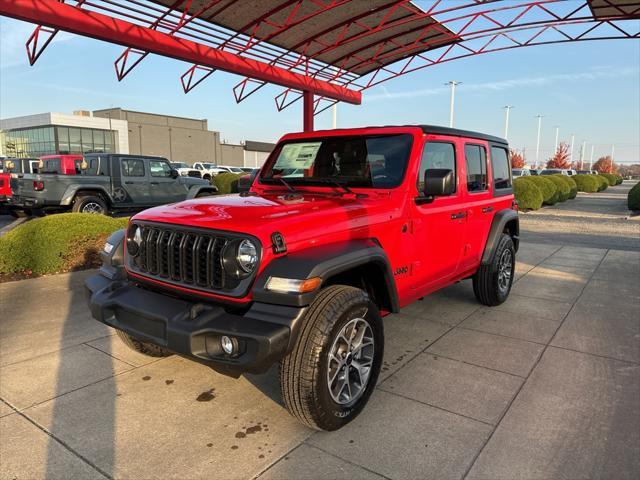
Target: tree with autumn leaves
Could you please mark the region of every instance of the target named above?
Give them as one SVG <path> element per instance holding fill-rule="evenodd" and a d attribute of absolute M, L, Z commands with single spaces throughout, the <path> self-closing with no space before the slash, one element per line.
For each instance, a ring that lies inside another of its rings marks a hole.
<path fill-rule="evenodd" d="M 571 167 L 569 160 L 569 147 L 566 143 L 562 142 L 558 146 L 558 147 L 553 157 L 548 160 L 546 166 L 547 168 L 566 169 Z"/>
<path fill-rule="evenodd" d="M 515 169 L 519 169 L 525 167 L 526 162 L 525 161 L 524 155 L 517 151 L 513 149 L 510 149 L 509 153 L 510 155 L 511 167 Z"/>
<path fill-rule="evenodd" d="M 594 163 L 592 169 L 600 173 L 617 173 L 618 169 L 618 166 L 614 164 L 613 160 L 612 160 L 611 156 L 607 155 L 608 156 L 601 157 Z"/>

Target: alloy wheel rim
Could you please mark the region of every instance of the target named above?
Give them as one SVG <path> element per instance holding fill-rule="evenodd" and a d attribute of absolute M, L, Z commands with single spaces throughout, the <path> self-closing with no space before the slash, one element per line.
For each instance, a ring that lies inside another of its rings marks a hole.
<path fill-rule="evenodd" d="M 82 213 L 85 213 L 100 214 L 104 211 L 101 205 L 95 202 L 89 202 L 83 206 L 82 209 Z"/>
<path fill-rule="evenodd" d="M 513 256 L 511 250 L 505 250 L 501 255 L 498 267 L 498 285 L 501 292 L 503 293 L 507 291 L 509 287 L 512 275 L 513 265 Z"/>
<path fill-rule="evenodd" d="M 373 365 L 375 350 L 373 331 L 369 323 L 363 318 L 358 317 L 349 321 L 340 331 L 334 340 L 328 354 L 327 383 L 332 399 L 337 403 L 341 405 L 352 403 L 358 399 L 364 392 L 369 380 Z"/>

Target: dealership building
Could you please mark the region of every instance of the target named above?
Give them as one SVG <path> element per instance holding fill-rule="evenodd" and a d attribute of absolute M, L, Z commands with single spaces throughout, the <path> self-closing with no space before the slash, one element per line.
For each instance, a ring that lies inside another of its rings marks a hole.
<path fill-rule="evenodd" d="M 190 164 L 197 162 L 208 162 L 220 165 L 260 167 L 274 146 L 272 143 L 247 141 L 239 145 L 224 143 L 220 138 L 220 132 L 209 130 L 207 119 L 196 119 L 110 108 L 91 112 L 84 110 L 76 111 L 72 114 L 44 113 L 0 120 L 0 156 L 15 157 L 36 157 L 53 154 L 99 152 L 162 156 L 174 161 Z"/>

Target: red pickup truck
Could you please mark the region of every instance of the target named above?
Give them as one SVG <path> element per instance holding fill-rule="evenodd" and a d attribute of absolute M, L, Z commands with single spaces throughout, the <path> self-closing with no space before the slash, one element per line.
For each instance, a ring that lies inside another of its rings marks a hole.
<path fill-rule="evenodd" d="M 37 170 L 39 160 L 34 158 L 0 158 L 0 208 L 4 207 L 12 195 L 12 192 L 10 182 L 12 173 L 16 174 L 27 173 L 35 173 Z"/>
<path fill-rule="evenodd" d="M 280 361 L 280 381 L 284 403 L 291 414 L 313 429 L 336 430 L 355 418 L 363 409 L 376 385 L 384 353 L 383 317 L 437 290 L 470 277 L 477 301 L 490 307 L 505 302 L 513 282 L 519 238 L 519 219 L 513 193 L 507 141 L 493 136 L 443 127 L 420 126 L 376 127 L 290 134 L 281 139 L 247 192 L 237 195 L 203 198 L 148 209 L 131 218 L 128 228 L 112 235 L 105 245 L 102 270 L 85 282 L 92 316 L 115 329 L 129 347 L 153 357 L 178 353 L 225 373 L 262 372 Z"/>

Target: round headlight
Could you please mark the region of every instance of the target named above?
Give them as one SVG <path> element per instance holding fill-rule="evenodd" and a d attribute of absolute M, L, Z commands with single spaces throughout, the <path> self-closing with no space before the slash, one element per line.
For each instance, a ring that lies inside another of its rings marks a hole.
<path fill-rule="evenodd" d="M 240 267 L 245 273 L 250 273 L 256 268 L 258 258 L 256 246 L 249 240 L 246 239 L 241 241 L 238 247 L 236 259 Z"/>
<path fill-rule="evenodd" d="M 139 254 L 142 241 L 142 236 L 141 229 L 136 225 L 132 225 L 129 229 L 127 237 L 127 251 L 130 255 L 134 257 Z"/>

